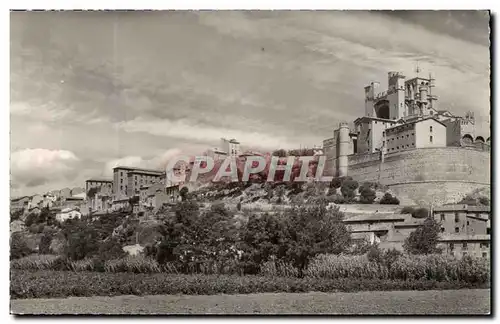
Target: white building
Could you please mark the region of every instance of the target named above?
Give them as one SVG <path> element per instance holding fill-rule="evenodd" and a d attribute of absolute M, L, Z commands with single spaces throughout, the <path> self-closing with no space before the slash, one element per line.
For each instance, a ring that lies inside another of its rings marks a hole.
<path fill-rule="evenodd" d="M 60 222 L 63 222 L 69 219 L 73 219 L 77 218 L 80 219 L 82 214 L 81 214 L 79 210 L 74 208 L 66 208 L 57 213 L 56 216 L 56 220 Z"/>

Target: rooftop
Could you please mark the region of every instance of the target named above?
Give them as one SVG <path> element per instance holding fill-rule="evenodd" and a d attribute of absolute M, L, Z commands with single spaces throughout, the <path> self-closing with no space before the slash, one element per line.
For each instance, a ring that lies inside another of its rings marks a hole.
<path fill-rule="evenodd" d="M 134 167 L 122 166 L 118 166 L 113 168 L 113 171 L 118 169 L 125 170 L 142 173 L 155 173 L 159 175 L 160 175 L 165 172 L 163 170 L 149 169 L 140 168 Z"/>
<path fill-rule="evenodd" d="M 432 208 L 434 212 L 453 211 L 460 211 L 479 212 L 490 212 L 491 210 L 492 209 L 488 206 L 471 206 L 463 204 L 455 204 L 451 205 L 446 205 Z"/>
<path fill-rule="evenodd" d="M 86 180 L 86 182 L 107 182 L 112 183 L 113 181 L 114 180 L 106 179 L 93 178 Z"/>
<path fill-rule="evenodd" d="M 443 125 L 443 126 L 447 126 L 442 122 L 433 117 L 426 117 L 424 118 L 420 118 L 413 120 L 405 122 L 402 124 L 395 125 L 391 127 L 389 127 L 385 130 L 397 129 L 396 128 L 406 125 L 414 124 L 427 120 L 431 120 L 431 119 Z"/>
<path fill-rule="evenodd" d="M 466 234 L 459 234 L 441 233 L 439 239 L 437 240 L 442 241 L 489 241 L 490 239 L 490 235 L 486 234 L 474 234 L 470 235 Z"/>
<path fill-rule="evenodd" d="M 359 214 L 355 214 L 351 216 L 347 216 L 343 221 L 347 223 L 362 222 L 371 222 L 378 221 L 376 222 L 385 221 L 404 221 L 412 215 L 406 214 L 384 213 L 361 213 Z"/>

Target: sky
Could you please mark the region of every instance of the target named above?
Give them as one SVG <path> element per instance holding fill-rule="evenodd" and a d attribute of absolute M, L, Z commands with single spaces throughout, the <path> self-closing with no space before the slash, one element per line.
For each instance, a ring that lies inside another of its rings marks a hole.
<path fill-rule="evenodd" d="M 364 86 L 376 80 L 385 88 L 389 71 L 403 72 L 408 78 L 414 76 L 417 60 L 422 74 L 432 73 L 436 80 L 434 91 L 438 96 L 438 109 L 446 109 L 460 116 L 473 110 L 477 123 L 489 129 L 490 100 L 489 14 L 481 11 L 356 11 L 199 11 L 111 12 L 11 12 L 10 57 L 11 196 L 28 195 L 68 187 L 83 187 L 85 180 L 94 177 L 111 177 L 113 167 L 119 165 L 160 168 L 175 154 L 197 154 L 218 145 L 221 137 L 238 139 L 243 146 L 267 151 L 321 145 L 323 140 L 331 137 L 339 122 L 350 122 L 364 114 Z"/>

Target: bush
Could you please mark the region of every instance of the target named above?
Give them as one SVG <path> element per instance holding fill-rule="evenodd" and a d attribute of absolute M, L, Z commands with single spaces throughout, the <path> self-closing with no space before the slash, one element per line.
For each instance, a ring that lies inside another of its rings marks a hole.
<path fill-rule="evenodd" d="M 378 279 L 387 278 L 388 274 L 387 270 L 381 265 L 379 263 L 370 261 L 367 256 L 363 255 L 352 256 L 340 255 L 320 255 L 313 259 L 305 272 L 306 277 L 331 279 L 346 278 L 369 279 Z"/>
<path fill-rule="evenodd" d="M 17 259 L 11 261 L 11 268 L 15 269 L 26 270 L 55 270 L 56 266 L 62 257 L 55 255 L 41 255 L 33 254 L 28 256 Z"/>
<path fill-rule="evenodd" d="M 390 194 L 391 193 L 385 193 L 381 200 L 380 199 L 380 204 L 386 204 L 399 205 L 400 202 L 399 199 L 398 199 Z"/>
<path fill-rule="evenodd" d="M 162 269 L 156 260 L 149 258 L 141 256 L 128 256 L 124 258 L 106 261 L 104 265 L 105 272 L 123 272 L 146 273 L 159 273 Z"/>
<path fill-rule="evenodd" d="M 375 191 L 368 186 L 362 186 L 360 190 L 360 202 L 364 204 L 372 204 L 376 197 L 376 195 Z"/>
<path fill-rule="evenodd" d="M 472 206 L 476 206 L 477 204 L 477 203 L 476 199 L 469 195 L 468 195 L 462 199 L 462 200 L 458 202 L 458 204 L 462 204 Z"/>
<path fill-rule="evenodd" d="M 358 187 L 358 182 L 354 180 L 344 180 L 341 187 L 341 192 L 345 199 L 349 200 L 353 198 L 354 198 L 355 191 Z"/>
<path fill-rule="evenodd" d="M 402 214 L 413 214 L 414 210 L 414 208 L 409 206 L 406 206 L 402 208 L 401 213 Z"/>
<path fill-rule="evenodd" d="M 416 218 L 421 219 L 429 217 L 429 211 L 425 208 L 418 208 L 412 211 L 412 217 Z"/>

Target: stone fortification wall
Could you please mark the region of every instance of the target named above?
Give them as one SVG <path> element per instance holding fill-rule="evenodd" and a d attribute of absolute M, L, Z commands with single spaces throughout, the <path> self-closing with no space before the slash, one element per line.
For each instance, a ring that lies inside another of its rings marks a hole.
<path fill-rule="evenodd" d="M 425 148 L 387 154 L 381 163 L 379 153 L 349 156 L 349 166 L 348 175 L 360 182 L 369 181 L 379 182 L 389 187 L 405 204 L 420 203 L 430 203 L 441 204 L 458 200 L 466 194 L 475 189 L 490 186 L 490 152 L 470 148 L 454 147 L 444 147 L 442 148 Z"/>

